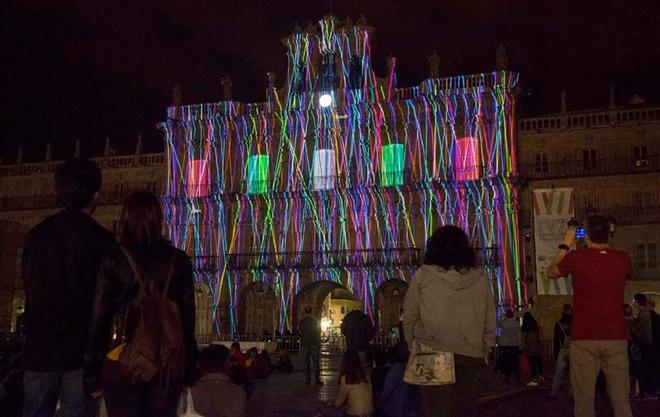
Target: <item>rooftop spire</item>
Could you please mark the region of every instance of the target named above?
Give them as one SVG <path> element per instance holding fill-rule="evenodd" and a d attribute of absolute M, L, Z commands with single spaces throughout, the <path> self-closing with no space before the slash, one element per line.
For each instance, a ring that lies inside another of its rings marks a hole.
<path fill-rule="evenodd" d="M 48 162 L 52 160 L 52 150 L 51 143 L 49 142 L 47 142 L 46 146 L 45 161 Z"/>

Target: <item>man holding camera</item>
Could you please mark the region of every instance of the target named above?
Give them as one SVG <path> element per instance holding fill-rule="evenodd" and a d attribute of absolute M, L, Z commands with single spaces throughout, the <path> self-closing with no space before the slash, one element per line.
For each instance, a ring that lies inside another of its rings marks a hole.
<path fill-rule="evenodd" d="M 571 379 L 575 404 L 575 417 L 593 417 L 596 380 L 601 369 L 605 375 L 608 391 L 615 417 L 632 417 L 629 399 L 629 368 L 627 346 L 629 335 L 622 310 L 625 282 L 631 274 L 631 261 L 626 253 L 612 249 L 608 245 L 610 230 L 609 220 L 602 216 L 592 216 L 587 219 L 585 243 L 587 249 L 571 251 L 576 239 L 577 226 L 570 225 L 555 259 L 548 269 L 547 274 L 549 278 L 559 278 L 571 274 L 573 286 L 573 315 L 570 351 Z"/>

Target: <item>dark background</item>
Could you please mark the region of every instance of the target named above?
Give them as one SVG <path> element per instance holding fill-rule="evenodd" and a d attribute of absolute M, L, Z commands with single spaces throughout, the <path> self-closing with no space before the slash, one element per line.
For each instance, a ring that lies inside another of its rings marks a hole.
<path fill-rule="evenodd" d="M 83 155 L 101 154 L 106 136 L 111 137 L 113 147 L 119 154 L 133 151 L 138 132 L 144 135 L 144 151 L 159 151 L 161 137 L 154 124 L 164 119 L 174 83 L 182 84 L 185 104 L 220 100 L 220 75 L 232 77 L 234 98 L 243 101 L 264 101 L 267 71 L 276 71 L 280 85 L 286 76 L 286 55 L 279 40 L 291 32 L 296 22 L 303 27 L 331 10 L 339 19 L 364 17 L 376 29 L 373 41 L 374 67 L 383 76 L 387 54 L 396 55 L 399 86 L 415 85 L 428 75 L 427 55 L 436 48 L 441 58 L 441 75 L 485 72 L 494 69 L 495 49 L 501 41 L 507 46 L 510 68 L 521 73 L 523 92 L 520 112 L 528 115 L 559 110 L 561 89 L 567 89 L 568 109 L 607 106 L 609 84 L 615 84 L 618 104 L 624 104 L 636 93 L 655 103 L 660 97 L 660 17 L 658 1 L 500 0 L 343 0 L 334 2 L 314 0 L 267 1 L 171 0 L 97 1 L 10 0 L 0 11 L 0 71 L 3 88 L 0 98 L 0 156 L 7 162 L 14 161 L 19 143 L 24 146 L 24 160 L 43 160 L 47 141 L 53 144 L 54 158 L 71 157 L 76 139 L 80 139 Z"/>

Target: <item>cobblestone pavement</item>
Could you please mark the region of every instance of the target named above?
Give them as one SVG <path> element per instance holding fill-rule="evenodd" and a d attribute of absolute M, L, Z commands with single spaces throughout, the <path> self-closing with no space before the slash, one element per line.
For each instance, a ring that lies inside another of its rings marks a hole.
<path fill-rule="evenodd" d="M 322 387 L 304 385 L 304 376 L 301 357 L 291 356 L 295 366 L 294 372 L 289 374 L 273 374 L 268 379 L 257 382 L 247 404 L 246 417 L 286 416 L 291 417 L 312 417 L 321 412 L 330 417 L 343 415 L 323 403 L 334 399 L 340 362 L 340 356 L 325 356 L 321 356 L 321 378 L 324 384 Z M 521 385 L 512 385 L 504 384 L 501 376 L 495 373 L 489 368 L 484 368 L 479 389 L 480 400 L 479 417 L 516 417 L 520 416 L 549 417 L 569 417 L 573 415 L 572 411 L 573 403 L 568 397 L 568 390 L 564 387 L 556 400 L 546 399 L 548 390 L 543 388 L 528 389 Z M 634 417 L 660 417 L 660 401 L 633 402 Z M 611 417 L 612 413 L 606 395 L 599 393 L 596 408 L 598 417 Z"/>

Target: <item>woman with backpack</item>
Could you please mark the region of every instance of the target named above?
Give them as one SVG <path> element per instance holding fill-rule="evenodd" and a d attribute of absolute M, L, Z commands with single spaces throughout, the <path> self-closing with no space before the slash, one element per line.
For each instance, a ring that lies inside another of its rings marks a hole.
<path fill-rule="evenodd" d="M 163 215 L 159 200 L 153 194 L 146 192 L 134 192 L 127 198 L 122 211 L 118 246 L 107 253 L 99 271 L 92 311 L 92 319 L 86 351 L 85 378 L 85 390 L 92 397 L 104 396 L 108 417 L 174 417 L 183 386 L 190 386 L 195 382 L 197 350 L 194 334 L 195 320 L 194 287 L 191 262 L 185 253 L 175 248 L 162 237 Z"/>

